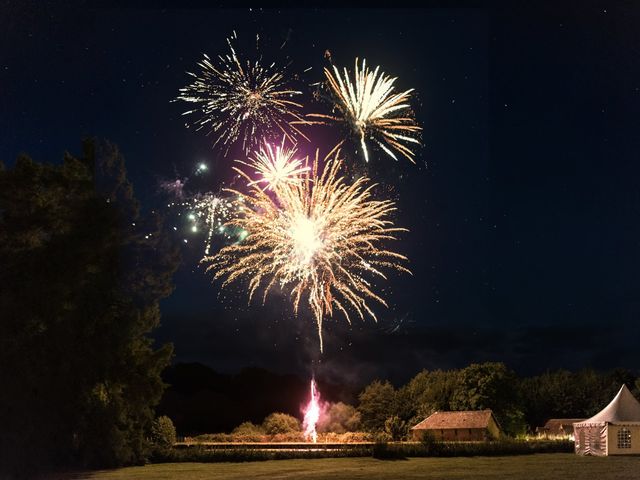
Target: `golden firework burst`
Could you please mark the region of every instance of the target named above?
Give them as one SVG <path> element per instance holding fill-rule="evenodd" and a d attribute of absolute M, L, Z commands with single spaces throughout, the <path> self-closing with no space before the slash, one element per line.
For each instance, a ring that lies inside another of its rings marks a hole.
<path fill-rule="evenodd" d="M 325 124 L 336 122 L 346 124 L 354 133 L 360 144 L 365 160 L 369 161 L 369 152 L 367 141 L 372 141 L 391 157 L 397 161 L 397 152 L 415 164 L 415 153 L 409 145 L 420 145 L 419 135 L 422 128 L 416 124 L 409 102 L 413 89 L 397 93 L 394 86 L 396 79 L 381 72 L 379 66 L 372 71 L 366 65 L 366 60 L 362 60 L 362 67 L 356 57 L 353 79 L 345 67 L 342 73 L 334 66 L 324 69 L 326 80 L 334 102 L 334 107 L 341 115 L 309 114 L 308 117 L 319 119 L 313 123 Z"/>
<path fill-rule="evenodd" d="M 183 115 L 198 115 L 192 123 L 186 126 L 193 126 L 198 130 L 206 130 L 215 137 L 214 145 L 221 144 L 227 153 L 232 145 L 239 141 L 244 152 L 249 153 L 257 147 L 262 138 L 278 137 L 284 135 L 292 142 L 296 136 L 306 137 L 295 125 L 306 123 L 299 114 L 302 105 L 291 99 L 302 92 L 287 87 L 287 80 L 283 71 L 274 64 L 263 65 L 258 61 L 241 61 L 234 48 L 232 41 L 237 39 L 234 32 L 233 37 L 226 39 L 231 53 L 220 57 L 216 63 L 207 55 L 198 64 L 201 70 L 198 74 L 188 72 L 194 79 L 193 83 L 179 90 L 178 100 L 195 104 L 196 108 L 186 111 Z"/>
<path fill-rule="evenodd" d="M 265 141 L 263 146 L 256 152 L 253 153 L 249 162 L 238 160 L 238 162 L 253 168 L 258 178 L 249 182 L 248 186 L 264 184 L 268 190 L 275 190 L 284 184 L 289 183 L 298 183 L 303 180 L 301 176 L 311 168 L 305 164 L 304 160 L 297 155 L 297 148 L 285 146 L 285 137 L 279 146 L 275 146 Z M 244 172 L 236 167 L 233 168 L 243 176 Z"/>
<path fill-rule="evenodd" d="M 310 170 L 298 173 L 299 181 L 279 182 L 272 191 L 261 188 L 249 175 L 238 169 L 248 183 L 249 193 L 244 195 L 244 206 L 229 224 L 249 233 L 244 241 L 224 247 L 216 254 L 202 259 L 209 264 L 207 271 L 214 271 L 214 279 L 224 278 L 223 286 L 242 279 L 247 283 L 249 302 L 257 291 L 261 290 L 263 304 L 271 291 L 278 288 L 291 296 L 296 315 L 302 302 L 306 303 L 315 317 L 321 350 L 323 350 L 322 323 L 325 316 L 332 317 L 335 308 L 350 322 L 353 311 L 363 320 L 367 314 L 375 320 L 376 316 L 370 305 L 371 300 L 386 306 L 384 298 L 375 292 L 374 278 L 387 279 L 383 271 L 389 269 L 411 273 L 404 265 L 407 260 L 405 256 L 385 248 L 382 244 L 396 239 L 396 234 L 407 230 L 395 227 L 390 217 L 396 208 L 391 200 L 376 200 L 371 193 L 375 186 L 364 176 L 350 183 L 339 173 L 342 162 L 337 147 L 324 158 L 324 167 L 320 167 L 318 150 Z"/>

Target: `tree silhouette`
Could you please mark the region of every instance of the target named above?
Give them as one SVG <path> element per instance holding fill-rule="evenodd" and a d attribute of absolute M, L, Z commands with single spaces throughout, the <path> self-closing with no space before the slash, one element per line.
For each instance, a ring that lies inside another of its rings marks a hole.
<path fill-rule="evenodd" d="M 169 362 L 173 349 L 169 344 L 155 350 L 146 334 L 159 324 L 159 300 L 171 293 L 171 277 L 178 264 L 177 250 L 170 244 L 158 217 L 142 215 L 126 175 L 123 157 L 115 146 L 105 141 L 84 141 L 81 159 L 66 154 L 62 165 L 40 164 L 23 155 L 13 168 L 0 168 L 0 390 L 0 466 L 23 472 L 73 465 L 106 466 L 140 462 L 144 458 L 148 431 L 164 387 L 159 374 Z"/>

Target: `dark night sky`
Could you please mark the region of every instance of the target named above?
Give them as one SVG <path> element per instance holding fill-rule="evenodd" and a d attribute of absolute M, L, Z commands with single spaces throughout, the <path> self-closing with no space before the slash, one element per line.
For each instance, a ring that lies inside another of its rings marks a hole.
<path fill-rule="evenodd" d="M 159 208 L 158 180 L 193 175 L 194 164 L 205 160 L 212 169 L 197 182 L 213 190 L 230 178 L 230 161 L 211 149 L 211 140 L 183 127 L 183 105 L 171 102 L 204 52 L 213 55 L 226 51 L 225 38 L 235 29 L 242 40 L 260 34 L 264 57 L 290 58 L 293 72 L 312 66 L 304 80 L 319 81 L 325 49 L 331 51 L 335 63 L 351 66 L 356 55 L 398 77 L 398 87 L 417 89 L 416 115 L 424 127 L 424 144 L 417 166 L 380 157 L 372 160 L 371 173 L 399 203 L 398 223 L 411 229 L 397 247 L 409 256 L 414 277 L 393 276 L 384 288 L 392 303 L 389 310 L 378 309 L 379 324 L 355 322 L 351 329 L 340 320 L 327 322 L 326 351 L 319 362 L 312 319 L 292 317 L 285 301 L 275 298 L 265 308 L 249 307 L 232 291 L 221 294 L 196 263 L 202 250 L 198 238 L 190 238 L 173 295 L 162 303 L 163 320 L 155 338 L 175 343 L 177 361 L 200 361 L 222 371 L 233 371 L 250 364 L 284 372 L 306 373 L 313 363 L 323 374 L 344 381 L 362 382 L 378 376 L 402 381 L 422 368 L 459 367 L 474 361 L 499 360 L 526 374 L 559 367 L 639 368 L 640 255 L 640 6 L 584 2 L 574 9 L 541 3 L 526 8 L 501 6 L 447 9 L 231 9 L 94 8 L 82 4 L 0 1 L 0 158 L 10 165 L 22 150 L 39 160 L 59 162 L 65 149 L 78 153 L 81 137 L 97 135 L 117 143 L 126 157 L 130 176 L 145 208 Z"/>

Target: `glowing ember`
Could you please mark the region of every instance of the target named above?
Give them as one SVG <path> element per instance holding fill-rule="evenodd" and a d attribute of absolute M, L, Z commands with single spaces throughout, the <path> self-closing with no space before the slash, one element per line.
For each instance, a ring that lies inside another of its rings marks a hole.
<path fill-rule="evenodd" d="M 312 379 L 310 388 L 311 394 L 310 400 L 305 410 L 303 424 L 305 437 L 315 443 L 317 443 L 317 436 L 316 425 L 319 420 L 320 414 L 319 394 L 316 386 L 315 379 Z"/>

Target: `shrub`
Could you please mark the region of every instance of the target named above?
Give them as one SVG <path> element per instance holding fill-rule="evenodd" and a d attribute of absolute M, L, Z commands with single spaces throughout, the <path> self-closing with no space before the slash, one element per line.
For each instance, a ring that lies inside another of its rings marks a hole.
<path fill-rule="evenodd" d="M 391 460 L 406 459 L 405 453 L 405 449 L 402 448 L 402 445 L 390 445 L 386 440 L 388 434 L 383 434 L 378 436 L 375 443 L 372 448 L 372 454 L 373 458 L 384 460 Z"/>
<path fill-rule="evenodd" d="M 406 422 L 394 415 L 388 418 L 385 422 L 385 432 L 390 436 L 392 440 L 396 441 L 400 440 L 406 436 L 407 428 Z"/>
<path fill-rule="evenodd" d="M 239 425 L 232 431 L 232 435 L 237 436 L 239 435 L 244 436 L 249 435 L 253 436 L 258 435 L 264 435 L 265 431 L 262 426 L 254 424 L 250 421 L 246 421 Z"/>
<path fill-rule="evenodd" d="M 421 443 L 427 453 L 431 452 L 434 448 L 436 445 L 436 440 L 434 434 L 430 431 L 424 431 L 421 435 Z"/>
<path fill-rule="evenodd" d="M 345 443 L 351 443 L 368 442 L 373 441 L 373 435 L 367 432 L 347 432 L 341 436 L 341 441 Z"/>
<path fill-rule="evenodd" d="M 386 443 L 390 441 L 392 441 L 392 437 L 386 432 L 378 432 L 374 434 L 373 435 L 373 441 L 376 443 Z"/>
<path fill-rule="evenodd" d="M 246 434 L 242 435 L 232 434 L 230 436 L 230 441 L 236 443 L 258 443 L 266 441 L 266 435 L 262 434 Z"/>
<path fill-rule="evenodd" d="M 273 413 L 266 417 L 262 425 L 265 432 L 270 435 L 281 434 L 300 431 L 300 423 L 298 419 L 290 415 L 282 413 Z"/>
<path fill-rule="evenodd" d="M 290 432 L 286 433 L 279 433 L 272 436 L 270 441 L 275 442 L 304 442 L 305 438 L 302 432 Z"/>
<path fill-rule="evenodd" d="M 172 421 L 168 416 L 160 416 L 153 421 L 151 428 L 151 435 L 150 435 L 152 443 L 157 447 L 164 448 L 168 448 L 174 445 L 176 441 L 176 430 Z"/>

